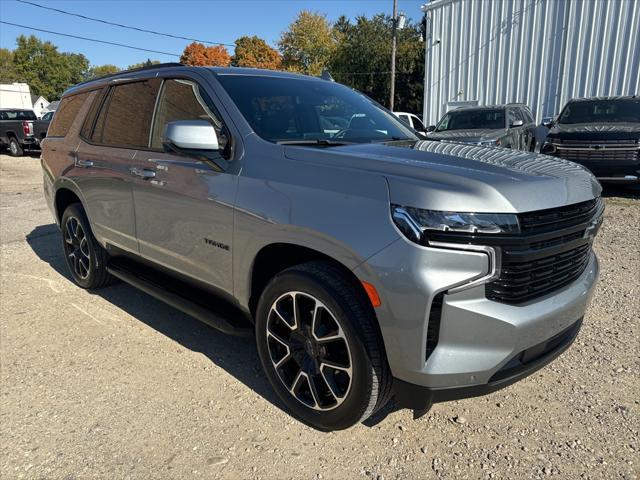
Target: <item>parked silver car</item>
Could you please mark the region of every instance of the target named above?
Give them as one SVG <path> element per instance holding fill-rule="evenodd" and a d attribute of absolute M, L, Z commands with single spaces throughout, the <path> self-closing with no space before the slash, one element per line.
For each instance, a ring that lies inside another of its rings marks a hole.
<path fill-rule="evenodd" d="M 436 402 L 484 394 L 517 381 L 554 359 L 575 340 L 599 273 L 591 244 L 602 217 L 601 186 L 587 170 L 573 163 L 525 152 L 419 140 L 405 124 L 363 95 L 337 83 L 282 72 L 161 65 L 83 83 L 66 91 L 43 144 L 44 193 L 62 232 L 62 243 L 72 279 L 82 288 L 100 288 L 117 277 L 227 333 L 254 334 L 264 373 L 284 403 L 297 418 L 322 431 L 346 428 L 372 415 L 394 397 L 398 405 L 423 412 Z"/>

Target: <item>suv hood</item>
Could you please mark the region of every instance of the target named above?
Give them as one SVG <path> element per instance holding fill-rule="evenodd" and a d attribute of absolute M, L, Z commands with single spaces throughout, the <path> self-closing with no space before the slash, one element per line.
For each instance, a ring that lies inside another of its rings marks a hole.
<path fill-rule="evenodd" d="M 573 162 L 533 153 L 498 148 L 428 141 L 373 143 L 326 148 L 285 147 L 285 157 L 295 160 L 315 162 L 340 168 L 384 175 L 388 181 L 390 201 L 396 204 L 437 210 L 471 212 L 515 213 L 556 207 L 589 200 L 600 195 L 601 187 L 593 175 L 585 168 Z M 347 175 L 342 181 L 348 181 Z"/>
<path fill-rule="evenodd" d="M 427 134 L 428 140 L 448 140 L 469 143 L 476 143 L 486 141 L 496 140 L 506 133 L 506 129 L 468 129 L 466 130 L 454 130 L 438 132 L 432 132 Z"/>
<path fill-rule="evenodd" d="M 621 123 L 595 124 L 584 123 L 580 124 L 555 124 L 549 131 L 547 137 L 551 139 L 555 139 L 560 138 L 570 140 L 588 140 L 592 141 L 605 140 L 640 139 L 640 124 L 636 123 Z"/>

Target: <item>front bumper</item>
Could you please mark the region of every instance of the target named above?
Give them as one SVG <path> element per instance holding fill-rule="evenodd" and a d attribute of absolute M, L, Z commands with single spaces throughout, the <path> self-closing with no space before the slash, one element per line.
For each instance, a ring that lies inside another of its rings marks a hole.
<path fill-rule="evenodd" d="M 519 353 L 493 375 L 487 383 L 471 386 L 444 388 L 431 388 L 409 383 L 398 379 L 394 379 L 393 390 L 396 402 L 399 407 L 422 411 L 429 409 L 433 403 L 449 401 L 486 395 L 506 387 L 523 379 L 550 363 L 568 349 L 577 336 L 582 324 L 582 317 L 571 326 L 547 340 L 525 350 Z"/>
<path fill-rule="evenodd" d="M 532 360 L 533 352 L 540 351 L 540 345 L 546 345 L 554 338 L 579 323 L 590 301 L 598 275 L 598 261 L 592 253 L 587 266 L 574 282 L 548 295 L 521 305 L 511 305 L 486 299 L 484 284 L 450 293 L 456 287 L 488 273 L 489 261 L 485 253 L 419 247 L 400 239 L 356 269 L 358 277 L 375 285 L 382 298 L 382 306 L 376 309 L 390 367 L 396 382 L 397 397 L 412 399 L 423 404 L 447 399 L 484 394 L 512 383 L 554 359 L 563 349 L 541 351 L 545 354 Z M 437 343 L 432 350 L 428 350 L 429 317 L 434 299 L 441 301 L 440 324 Z M 529 352 L 526 368 L 512 370 L 513 362 L 525 352 Z M 508 369 L 512 374 L 501 376 Z"/>

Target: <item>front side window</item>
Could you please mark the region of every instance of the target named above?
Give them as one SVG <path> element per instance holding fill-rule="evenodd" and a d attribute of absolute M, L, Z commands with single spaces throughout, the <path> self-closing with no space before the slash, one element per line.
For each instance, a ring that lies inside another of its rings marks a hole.
<path fill-rule="evenodd" d="M 161 81 L 157 78 L 145 81 L 119 85 L 113 88 L 105 102 L 99 115 L 91 139 L 95 142 L 115 146 L 138 148 L 148 148 L 151 125 L 156 98 Z"/>
<path fill-rule="evenodd" d="M 640 98 L 630 99 L 621 99 L 610 99 L 577 101 L 569 102 L 559 117 L 559 124 L 569 124 L 601 122 L 608 123 L 640 123 Z"/>
<path fill-rule="evenodd" d="M 336 83 L 318 80 L 244 75 L 225 74 L 216 76 L 244 117 L 258 135 L 268 141 L 284 143 L 304 141 L 331 140 L 360 143 L 401 139 L 417 139 L 410 129 L 392 114 L 383 109 L 370 99 L 355 91 Z"/>
<path fill-rule="evenodd" d="M 91 92 L 88 92 L 66 97 L 62 99 L 56 112 L 57 112 L 48 129 L 47 135 L 51 137 L 64 137 L 70 128 L 80 109 Z"/>
<path fill-rule="evenodd" d="M 205 120 L 211 123 L 216 131 L 220 148 L 224 155 L 228 145 L 228 136 L 227 132 L 218 116 L 212 110 L 212 103 L 206 92 L 200 89 L 197 84 L 191 81 L 179 79 L 169 79 L 164 81 L 152 132 L 151 147 L 155 149 L 162 149 L 162 137 L 166 123 L 182 120 Z"/>
<path fill-rule="evenodd" d="M 454 130 L 481 129 L 501 129 L 505 128 L 505 113 L 503 109 L 482 109 L 480 110 L 469 110 L 453 111 L 446 114 L 437 125 L 436 132 Z"/>
<path fill-rule="evenodd" d="M 414 116 L 412 118 L 415 130 L 425 130 L 425 128 L 423 124 L 419 119 L 418 117 Z"/>

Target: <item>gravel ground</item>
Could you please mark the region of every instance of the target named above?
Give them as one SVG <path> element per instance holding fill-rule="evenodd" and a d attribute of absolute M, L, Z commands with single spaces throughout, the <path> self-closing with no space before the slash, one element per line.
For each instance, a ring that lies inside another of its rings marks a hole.
<path fill-rule="evenodd" d="M 26 478 L 375 478 L 544 478 L 637 479 L 640 470 L 639 357 L 640 199 L 632 196 L 608 196 L 605 224 L 595 244 L 603 270 L 595 298 L 575 345 L 552 365 L 514 386 L 485 397 L 437 405 L 425 416 L 415 422 L 409 411 L 395 411 L 374 426 L 359 425 L 347 431 L 321 434 L 295 421 L 282 408 L 262 374 L 252 340 L 227 337 L 122 283 L 92 293 L 73 286 L 63 261 L 58 233 L 42 197 L 39 159 L 34 157 L 12 158 L 2 155 L 0 159 L 1 292 L 0 313 L 0 478 Z"/>

